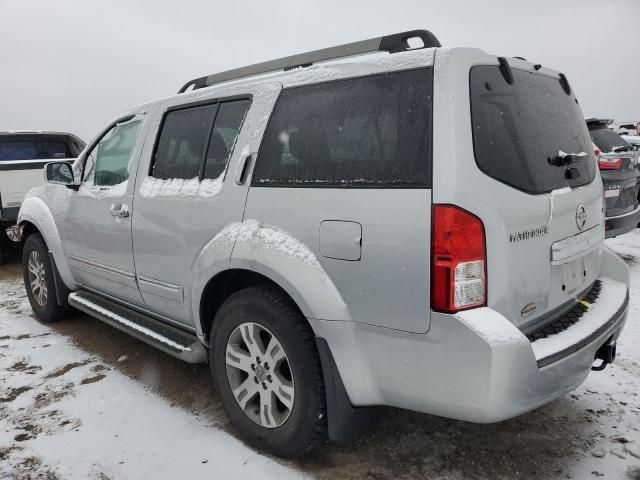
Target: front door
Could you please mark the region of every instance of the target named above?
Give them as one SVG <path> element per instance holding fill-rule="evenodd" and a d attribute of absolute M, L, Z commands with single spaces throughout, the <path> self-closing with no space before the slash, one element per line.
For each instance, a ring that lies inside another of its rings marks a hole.
<path fill-rule="evenodd" d="M 81 187 L 72 197 L 67 219 L 60 223 L 61 231 L 74 277 L 84 287 L 136 304 L 142 304 L 136 281 L 132 250 L 131 227 L 131 215 L 133 182 L 129 182 L 129 176 L 141 147 L 139 139 L 143 138 L 144 115 L 138 115 L 114 125 L 106 132 L 85 157 Z"/>

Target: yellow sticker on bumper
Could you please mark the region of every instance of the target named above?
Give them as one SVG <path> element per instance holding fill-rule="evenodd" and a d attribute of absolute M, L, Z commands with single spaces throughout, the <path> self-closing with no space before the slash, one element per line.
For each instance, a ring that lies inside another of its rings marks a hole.
<path fill-rule="evenodd" d="M 586 307 L 589 308 L 591 308 L 593 304 L 587 300 L 584 300 L 584 299 L 579 302 L 580 303 Z"/>

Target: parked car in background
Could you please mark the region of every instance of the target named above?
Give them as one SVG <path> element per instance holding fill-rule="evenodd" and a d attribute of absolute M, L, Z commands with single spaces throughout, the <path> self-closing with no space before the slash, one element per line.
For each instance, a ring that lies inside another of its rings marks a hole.
<path fill-rule="evenodd" d="M 640 136 L 628 135 L 621 135 L 621 137 L 637 151 L 640 150 Z"/>
<path fill-rule="evenodd" d="M 300 456 L 327 438 L 346 439 L 356 426 L 367 421 L 368 406 L 385 405 L 475 422 L 496 422 L 530 411 L 576 389 L 591 371 L 612 363 L 629 305 L 629 270 L 624 261 L 604 245 L 604 213 L 601 182 L 583 114 L 565 74 L 522 59 L 497 57 L 475 48 L 446 48 L 428 31 L 411 31 L 302 54 L 192 80 L 175 95 L 133 109 L 106 127 L 73 163 L 62 161 L 47 165 L 48 184 L 31 190 L 20 212 L 25 288 L 34 313 L 45 322 L 64 317 L 66 303 L 188 362 L 209 361 L 220 400 L 241 437 L 257 447 L 285 456 Z"/>
<path fill-rule="evenodd" d="M 5 228 L 15 223 L 26 192 L 33 187 L 44 183 L 43 167 L 48 162 L 65 159 L 74 160 L 85 146 L 84 142 L 73 134 L 61 132 L 29 131 L 1 131 L 0 136 L 0 224 L 3 228 L 0 234 L 0 262 L 2 255 L 2 250 L 11 244 L 6 243 Z"/>
<path fill-rule="evenodd" d="M 640 136 L 640 121 L 634 121 L 630 122 L 617 122 L 612 124 L 611 126 L 617 133 L 621 135 Z"/>
<path fill-rule="evenodd" d="M 640 211 L 638 195 L 640 186 L 639 182 L 638 155 L 634 148 L 619 135 L 609 127 L 613 121 L 609 119 L 595 118 L 588 118 L 586 121 L 593 143 L 597 149 L 596 153 L 598 165 L 603 184 L 606 208 L 606 218 L 605 227 L 606 237 L 609 238 L 626 233 L 636 228 L 640 222 Z"/>

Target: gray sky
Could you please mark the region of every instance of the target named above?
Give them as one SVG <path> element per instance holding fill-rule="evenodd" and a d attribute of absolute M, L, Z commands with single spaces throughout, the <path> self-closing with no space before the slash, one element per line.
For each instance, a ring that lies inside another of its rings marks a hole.
<path fill-rule="evenodd" d="M 524 2 L 513 0 L 455 1 L 333 1 L 221 1 L 111 0 L 102 2 L 82 0 L 0 0 L 0 129 L 51 129 L 71 131 L 88 140 L 116 115 L 143 102 L 175 93 L 184 82 L 199 76 L 278 57 L 415 28 L 430 28 L 444 45 L 471 46 L 507 56 L 523 56 L 532 61 L 563 71 L 576 91 L 586 115 L 611 117 L 621 120 L 640 120 L 640 0 L 543 0 Z"/>

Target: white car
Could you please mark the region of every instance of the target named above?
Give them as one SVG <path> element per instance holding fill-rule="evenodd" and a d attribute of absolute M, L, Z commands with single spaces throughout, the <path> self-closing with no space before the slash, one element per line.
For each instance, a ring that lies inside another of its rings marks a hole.
<path fill-rule="evenodd" d="M 623 137 L 626 141 L 628 143 L 634 147 L 636 148 L 636 150 L 640 149 L 640 135 L 623 135 Z"/>
<path fill-rule="evenodd" d="M 59 132 L 29 131 L 0 131 L 0 225 L 6 227 L 15 224 L 19 210 L 27 192 L 33 187 L 40 185 L 44 182 L 43 168 L 46 163 L 58 160 L 73 159 L 85 148 L 85 143 L 74 134 Z M 0 259 L 5 245 L 4 238 L 0 238 Z"/>
<path fill-rule="evenodd" d="M 640 121 L 631 121 L 629 122 L 617 122 L 612 125 L 612 127 L 619 135 L 640 136 Z"/>

